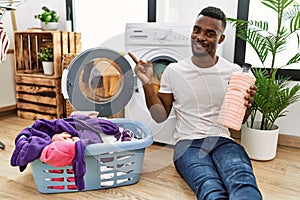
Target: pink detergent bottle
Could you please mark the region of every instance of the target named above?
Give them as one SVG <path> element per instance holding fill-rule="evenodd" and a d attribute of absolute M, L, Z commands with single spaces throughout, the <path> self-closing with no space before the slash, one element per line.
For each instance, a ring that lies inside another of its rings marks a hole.
<path fill-rule="evenodd" d="M 245 63 L 242 68 L 241 72 L 234 72 L 231 76 L 228 87 L 226 91 L 225 96 L 217 121 L 217 123 L 234 130 L 240 130 L 245 113 L 247 107 L 245 105 L 245 101 L 244 97 L 246 93 L 246 90 L 250 88 L 250 86 L 254 84 L 256 79 L 255 79 L 254 75 L 250 72 L 251 64 Z"/>

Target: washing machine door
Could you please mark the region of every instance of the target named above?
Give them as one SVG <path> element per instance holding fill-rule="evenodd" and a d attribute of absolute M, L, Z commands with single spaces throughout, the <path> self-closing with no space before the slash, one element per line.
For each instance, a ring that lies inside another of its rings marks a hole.
<path fill-rule="evenodd" d="M 62 82 L 62 91 L 65 99 L 69 99 L 70 102 L 75 109 L 81 111 L 98 111 L 100 116 L 105 117 L 110 116 L 122 110 L 127 104 L 133 93 L 134 80 L 133 79 L 133 72 L 130 64 L 122 55 L 112 50 L 98 47 L 100 48 L 91 48 L 81 53 L 73 59 L 68 68 L 69 69 L 63 71 Z"/>

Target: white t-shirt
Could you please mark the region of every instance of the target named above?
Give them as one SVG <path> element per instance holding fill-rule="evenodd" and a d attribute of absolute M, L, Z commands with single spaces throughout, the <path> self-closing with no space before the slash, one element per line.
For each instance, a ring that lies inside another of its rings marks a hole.
<path fill-rule="evenodd" d="M 198 139 L 210 136 L 221 136 L 230 138 L 230 133 L 228 129 L 216 123 L 217 118 L 222 104 L 230 77 L 233 72 L 241 70 L 241 66 L 229 62 L 223 58 L 219 57 L 217 64 L 208 68 L 200 68 L 193 64 L 190 57 L 177 63 L 171 63 L 165 70 L 162 76 L 159 92 L 162 93 L 172 93 L 174 97 L 173 107 L 176 117 L 176 130 L 173 137 L 178 140 L 187 139 Z"/>

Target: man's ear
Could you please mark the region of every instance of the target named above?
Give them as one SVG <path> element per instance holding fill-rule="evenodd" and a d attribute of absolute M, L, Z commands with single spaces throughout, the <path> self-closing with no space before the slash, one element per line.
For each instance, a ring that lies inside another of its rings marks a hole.
<path fill-rule="evenodd" d="M 221 44 L 225 39 L 225 35 L 223 34 L 222 34 L 218 42 L 218 44 Z"/>

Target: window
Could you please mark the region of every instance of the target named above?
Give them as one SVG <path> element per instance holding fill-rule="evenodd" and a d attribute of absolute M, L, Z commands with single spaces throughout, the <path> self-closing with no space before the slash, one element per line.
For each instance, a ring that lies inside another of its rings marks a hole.
<path fill-rule="evenodd" d="M 147 18 L 148 0 L 125 0 L 127 1 L 113 0 L 108 1 L 106 0 L 72 0 L 73 21 L 73 26 L 75 31 L 82 33 L 82 48 L 83 50 L 94 47 L 99 46 L 107 47 L 121 52 L 124 51 L 124 39 L 123 35 L 125 30 L 125 26 L 127 22 L 133 22 L 137 23 L 142 22 L 147 22 Z"/>

